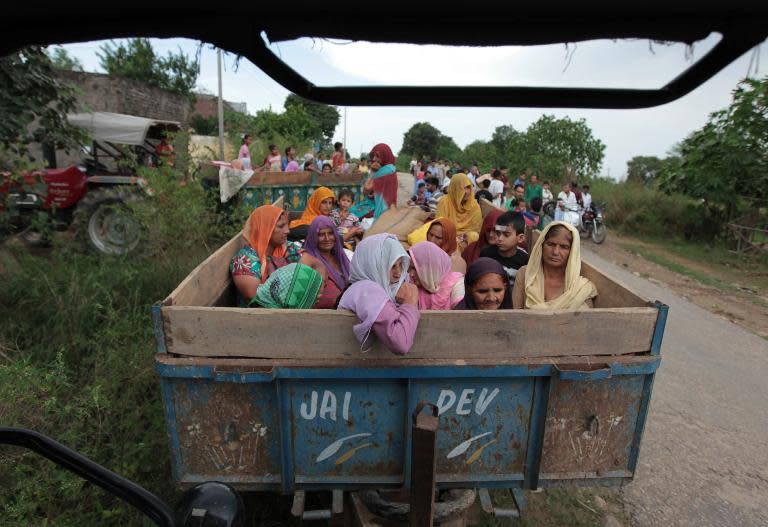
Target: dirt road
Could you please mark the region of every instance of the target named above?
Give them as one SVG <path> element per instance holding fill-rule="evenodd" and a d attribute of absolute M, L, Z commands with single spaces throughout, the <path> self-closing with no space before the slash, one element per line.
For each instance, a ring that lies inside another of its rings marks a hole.
<path fill-rule="evenodd" d="M 622 493 L 634 526 L 768 526 L 768 360 L 768 341 L 757 336 L 681 298 L 667 288 L 660 287 L 604 260 L 589 250 L 588 244 L 583 250 L 584 259 L 648 298 L 661 300 L 671 306 L 662 351 L 662 363 L 655 380 L 652 400 L 635 481 L 624 488 Z"/>

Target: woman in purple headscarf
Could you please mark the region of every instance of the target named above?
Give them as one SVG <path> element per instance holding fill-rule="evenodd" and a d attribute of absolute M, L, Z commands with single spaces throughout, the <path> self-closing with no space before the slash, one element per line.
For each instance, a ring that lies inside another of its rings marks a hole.
<path fill-rule="evenodd" d="M 487 257 L 480 257 L 469 266 L 464 280 L 465 286 L 465 298 L 452 309 L 459 310 L 486 310 L 509 309 L 513 308 L 511 289 L 508 285 L 506 270 L 498 261 Z"/>
<path fill-rule="evenodd" d="M 303 248 L 302 262 L 308 265 L 318 262 L 324 266 L 327 271 L 327 277 L 314 308 L 319 309 L 333 309 L 336 305 L 337 300 L 348 284 L 350 271 L 350 263 L 344 251 L 341 238 L 338 234 L 334 222 L 329 217 L 320 215 L 316 217 L 309 226 L 307 236 Z"/>

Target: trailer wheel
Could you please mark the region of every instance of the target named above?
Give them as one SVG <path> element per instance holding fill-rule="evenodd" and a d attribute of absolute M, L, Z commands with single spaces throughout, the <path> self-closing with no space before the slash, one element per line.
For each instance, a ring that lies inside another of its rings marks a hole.
<path fill-rule="evenodd" d="M 472 489 L 451 489 L 441 494 L 444 500 L 434 503 L 434 522 L 442 522 L 457 517 L 467 511 L 476 500 L 476 491 Z M 409 522 L 410 503 L 388 501 L 376 490 L 366 490 L 359 493 L 361 499 L 372 513 L 382 517 L 396 521 Z"/>
<path fill-rule="evenodd" d="M 136 193 L 125 188 L 102 188 L 88 192 L 78 204 L 74 214 L 73 226 L 76 230 L 78 237 L 86 248 L 106 254 L 119 255 L 128 253 L 135 249 L 139 243 L 141 236 L 141 227 L 130 208 L 127 204 L 139 200 L 140 196 Z"/>

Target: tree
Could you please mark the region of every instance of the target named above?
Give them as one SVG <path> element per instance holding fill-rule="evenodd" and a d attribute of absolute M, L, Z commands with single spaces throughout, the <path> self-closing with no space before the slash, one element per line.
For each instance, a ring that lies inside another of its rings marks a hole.
<path fill-rule="evenodd" d="M 340 113 L 336 107 L 304 99 L 299 96 L 294 94 L 289 94 L 286 99 L 284 105 L 286 111 L 293 107 L 301 107 L 319 126 L 322 133 L 323 147 L 329 148 L 340 118 Z"/>
<path fill-rule="evenodd" d="M 170 52 L 165 58 L 156 56 L 149 39 L 144 38 L 134 38 L 123 44 L 108 43 L 101 46 L 101 53 L 97 53 L 102 68 L 111 75 L 121 76 L 137 80 L 176 93 L 192 97 L 192 92 L 199 74 L 199 62 L 190 58 L 180 50 L 177 54 Z"/>
<path fill-rule="evenodd" d="M 52 49 L 48 48 L 47 53 L 51 60 L 54 68 L 62 70 L 76 71 L 83 72 L 83 67 L 80 60 L 71 56 L 63 47 L 57 47 Z"/>
<path fill-rule="evenodd" d="M 24 153 L 29 143 L 36 142 L 67 149 L 76 147 L 84 140 L 84 132 L 80 128 L 70 125 L 66 119 L 66 114 L 74 110 L 76 101 L 74 88 L 62 82 L 56 77 L 53 64 L 41 46 L 34 46 L 25 48 L 10 55 L 0 57 L 0 113 L 3 117 L 0 121 L 0 142 L 9 152 Z"/>
<path fill-rule="evenodd" d="M 503 166 L 507 166 L 513 175 L 517 175 L 523 172 L 529 167 L 527 166 L 526 135 L 524 132 L 519 132 L 512 126 L 497 126 L 492 136 L 490 143 L 494 149 L 494 158 L 489 160 L 491 164 L 497 167 Z"/>
<path fill-rule="evenodd" d="M 740 82 L 734 91 L 732 102 L 728 108 L 712 113 L 705 125 L 688 136 L 677 147 L 680 157 L 680 162 L 662 175 L 661 188 L 668 191 L 677 191 L 704 200 L 716 224 L 731 220 L 749 210 L 750 206 L 768 202 L 768 76 L 761 80 L 747 79 Z"/>
<path fill-rule="evenodd" d="M 627 176 L 626 180 L 629 182 L 635 182 L 643 184 L 649 184 L 655 182 L 661 173 L 665 166 L 665 160 L 659 158 L 655 156 L 636 156 L 627 162 Z"/>
<path fill-rule="evenodd" d="M 574 121 L 567 117 L 558 119 L 551 115 L 544 115 L 528 127 L 525 135 L 526 145 L 526 160 L 527 169 L 537 174 L 540 178 L 558 181 L 564 179 L 589 178 L 598 174 L 604 155 L 605 145 L 598 139 L 593 136 L 584 119 Z"/>
<path fill-rule="evenodd" d="M 401 152 L 420 158 L 425 155 L 430 159 L 436 158 L 438 148 L 440 145 L 441 132 L 436 128 L 427 122 L 414 124 L 404 135 L 403 144 Z"/>
<path fill-rule="evenodd" d="M 465 148 L 461 160 L 462 164 L 468 169 L 476 163 L 481 173 L 485 173 L 489 170 L 497 156 L 496 149 L 492 143 L 480 140 L 476 140 L 469 144 Z"/>

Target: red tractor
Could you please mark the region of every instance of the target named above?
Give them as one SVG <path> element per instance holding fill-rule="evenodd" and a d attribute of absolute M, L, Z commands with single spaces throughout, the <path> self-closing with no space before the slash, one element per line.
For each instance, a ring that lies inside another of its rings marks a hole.
<path fill-rule="evenodd" d="M 20 231 L 23 241 L 33 245 L 46 243 L 50 227 L 61 230 L 72 228 L 87 247 L 105 254 L 125 254 L 136 248 L 141 238 L 141 230 L 127 203 L 141 198 L 149 192 L 145 180 L 135 174 L 133 166 L 157 166 L 163 153 L 162 138 L 180 129 L 180 123 L 105 112 L 68 114 L 68 121 L 87 130 L 92 140 L 91 147 L 83 149 L 89 154 L 79 165 L 60 169 L 49 169 L 28 173 L 15 177 L 9 173 L 0 173 L 0 212 L 7 216 L 12 230 Z"/>

